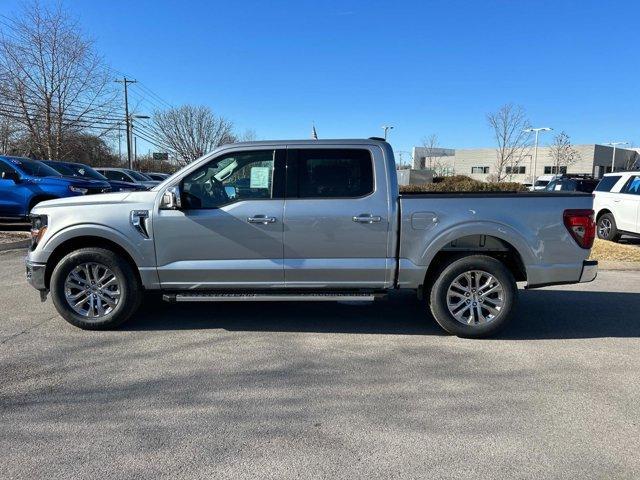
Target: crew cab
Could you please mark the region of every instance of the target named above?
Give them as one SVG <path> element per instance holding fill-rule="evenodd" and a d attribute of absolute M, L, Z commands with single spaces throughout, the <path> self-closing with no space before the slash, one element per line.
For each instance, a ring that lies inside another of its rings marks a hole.
<path fill-rule="evenodd" d="M 20 157 L 0 156 L 0 218 L 16 220 L 22 220 L 26 219 L 31 209 L 38 203 L 45 200 L 107 192 L 111 192 L 111 186 L 106 181 L 64 177 L 55 170 L 40 161 Z"/>
<path fill-rule="evenodd" d="M 599 238 L 617 242 L 623 234 L 635 236 L 640 235 L 640 172 L 618 172 L 604 175 L 594 192 L 594 206 L 597 222 L 597 233 Z"/>
<path fill-rule="evenodd" d="M 291 301 L 372 301 L 396 289 L 411 289 L 429 307 L 436 321 L 449 333 L 470 337 L 488 336 L 506 324 L 515 307 L 518 281 L 526 282 L 526 288 L 590 281 L 597 275 L 597 262 L 587 260 L 595 234 L 591 195 L 535 192 L 399 194 L 394 156 L 390 145 L 381 139 L 358 140 L 263 141 L 225 145 L 197 160 L 149 191 L 111 194 L 42 202 L 31 212 L 33 244 L 26 259 L 27 280 L 46 298 L 48 291 L 60 315 L 75 326 L 88 329 L 114 328 L 132 316 L 147 291 L 158 291 L 168 302 Z"/>

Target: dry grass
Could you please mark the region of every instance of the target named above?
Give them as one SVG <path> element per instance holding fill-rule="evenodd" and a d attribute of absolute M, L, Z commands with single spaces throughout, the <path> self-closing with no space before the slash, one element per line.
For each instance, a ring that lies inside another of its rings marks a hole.
<path fill-rule="evenodd" d="M 16 242 L 30 238 L 30 232 L 14 231 L 0 231 L 0 244 Z"/>
<path fill-rule="evenodd" d="M 640 262 L 640 247 L 616 243 L 599 239 L 596 239 L 591 252 L 590 259 L 602 261 Z"/>

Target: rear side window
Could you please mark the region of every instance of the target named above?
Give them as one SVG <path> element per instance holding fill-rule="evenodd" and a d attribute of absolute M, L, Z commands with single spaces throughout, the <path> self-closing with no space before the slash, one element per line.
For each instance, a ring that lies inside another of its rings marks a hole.
<path fill-rule="evenodd" d="M 629 194 L 640 195 L 640 176 L 632 176 L 628 181 L 621 191 L 621 193 L 625 193 Z"/>
<path fill-rule="evenodd" d="M 622 177 L 618 175 L 619 176 L 607 176 L 603 177 L 595 189 L 595 191 L 610 192 L 613 187 L 618 181 Z"/>
<path fill-rule="evenodd" d="M 294 197 L 303 198 L 355 198 L 364 196 L 373 192 L 374 184 L 372 158 L 370 152 L 364 149 L 301 149 L 293 152 L 294 162 L 297 168 L 297 192 L 292 188 L 290 192 Z M 290 181 L 295 180 L 290 177 Z"/>

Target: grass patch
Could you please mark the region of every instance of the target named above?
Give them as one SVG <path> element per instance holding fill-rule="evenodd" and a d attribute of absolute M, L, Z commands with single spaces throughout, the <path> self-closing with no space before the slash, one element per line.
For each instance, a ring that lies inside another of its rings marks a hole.
<path fill-rule="evenodd" d="M 589 258 L 593 260 L 604 261 L 640 262 L 640 247 L 616 243 L 596 238 Z"/>

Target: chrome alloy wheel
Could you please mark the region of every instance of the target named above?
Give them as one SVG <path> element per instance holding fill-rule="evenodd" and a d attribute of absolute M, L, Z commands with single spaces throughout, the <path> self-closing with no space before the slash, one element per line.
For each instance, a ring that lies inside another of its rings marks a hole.
<path fill-rule="evenodd" d="M 66 300 L 71 308 L 80 315 L 92 319 L 99 319 L 112 312 L 119 302 L 121 295 L 121 285 L 115 274 L 107 266 L 97 263 L 84 263 L 75 267 L 67 276 L 64 286 L 64 293 Z"/>
<path fill-rule="evenodd" d="M 609 238 L 612 229 L 612 225 L 611 221 L 607 218 L 604 218 L 599 221 L 598 231 L 600 238 L 606 239 Z"/>
<path fill-rule="evenodd" d="M 504 305 L 505 293 L 502 285 L 494 276 L 484 271 L 474 270 L 465 272 L 454 279 L 449 286 L 447 293 L 447 306 L 450 313 L 457 321 L 466 325 L 477 325 L 489 323 L 499 315 Z"/>

